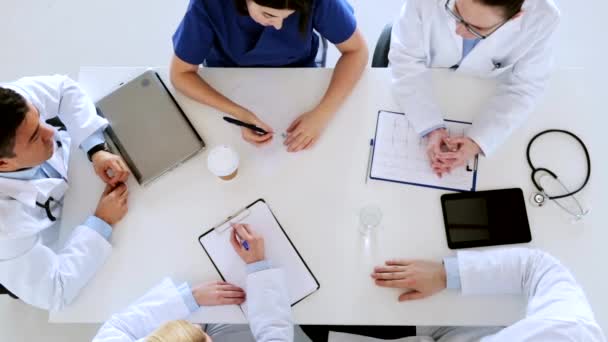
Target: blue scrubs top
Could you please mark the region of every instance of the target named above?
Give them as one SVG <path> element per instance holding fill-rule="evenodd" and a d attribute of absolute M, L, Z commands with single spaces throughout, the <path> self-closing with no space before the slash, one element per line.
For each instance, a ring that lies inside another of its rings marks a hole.
<path fill-rule="evenodd" d="M 188 9 L 173 38 L 174 51 L 177 57 L 192 65 L 206 64 L 211 67 L 313 67 L 319 46 L 319 40 L 313 29 L 333 44 L 340 44 L 350 38 L 356 29 L 356 21 L 352 8 L 346 0 L 314 0 L 306 34 L 302 35 L 299 29 L 300 14 L 295 12 L 284 20 L 282 30 L 277 30 L 271 26 L 265 27 L 257 23 L 249 16 L 240 15 L 233 0 L 191 0 Z"/>

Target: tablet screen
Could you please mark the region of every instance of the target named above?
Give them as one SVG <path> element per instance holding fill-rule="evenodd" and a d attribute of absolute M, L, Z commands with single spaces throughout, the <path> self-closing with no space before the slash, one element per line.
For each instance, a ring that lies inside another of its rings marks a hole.
<path fill-rule="evenodd" d="M 503 189 L 470 193 L 448 194 L 442 196 L 442 206 L 449 248 L 461 248 L 529 242 L 531 237 L 523 195 L 521 189 Z"/>

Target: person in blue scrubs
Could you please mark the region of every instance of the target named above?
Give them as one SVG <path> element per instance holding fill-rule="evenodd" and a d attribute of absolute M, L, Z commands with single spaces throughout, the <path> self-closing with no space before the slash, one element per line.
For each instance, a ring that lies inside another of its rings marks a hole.
<path fill-rule="evenodd" d="M 261 136 L 246 128 L 242 128 L 242 135 L 245 140 L 258 146 L 269 144 L 275 132 L 254 113 L 225 97 L 203 80 L 197 72 L 200 65 L 211 67 L 314 67 L 320 40 L 313 30 L 334 44 L 342 54 L 336 65 L 332 79 L 324 97 L 314 109 L 299 116 L 288 128 L 285 143 L 289 152 L 295 152 L 310 148 L 315 144 L 325 127 L 359 80 L 367 63 L 368 55 L 366 43 L 357 25 L 352 8 L 346 0 L 191 0 L 187 11 L 173 37 L 174 55 L 171 66 L 171 81 L 175 87 L 186 95 L 201 103 L 211 106 L 242 121 L 254 124 L 269 133 Z"/>

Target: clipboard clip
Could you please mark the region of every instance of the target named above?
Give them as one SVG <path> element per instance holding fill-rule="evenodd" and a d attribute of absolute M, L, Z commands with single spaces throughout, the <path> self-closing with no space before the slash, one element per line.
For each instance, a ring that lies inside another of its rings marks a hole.
<path fill-rule="evenodd" d="M 212 228 L 218 233 L 222 233 L 228 229 L 231 225 L 228 223 L 236 223 L 240 222 L 250 215 L 250 210 L 247 208 L 243 208 L 233 215 L 229 216 L 223 221 L 214 227 Z"/>
<path fill-rule="evenodd" d="M 469 163 L 467 163 L 466 170 L 468 172 L 472 172 L 477 171 L 478 165 L 478 160 L 479 156 L 477 155 L 476 154 L 474 161 L 472 170 L 470 167 Z"/>

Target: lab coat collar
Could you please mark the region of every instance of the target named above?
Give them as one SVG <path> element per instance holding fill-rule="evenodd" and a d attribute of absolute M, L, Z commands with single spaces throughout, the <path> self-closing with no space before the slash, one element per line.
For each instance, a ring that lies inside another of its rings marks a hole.
<path fill-rule="evenodd" d="M 36 207 L 36 202 L 39 196 L 46 199 L 52 196 L 57 199 L 62 198 L 68 187 L 66 180 L 55 178 L 49 178 L 26 181 L 22 180 L 0 177 L 0 194 L 14 199 L 31 208 Z"/>
<path fill-rule="evenodd" d="M 18 171 L 10 172 L 2 172 L 0 173 L 0 177 L 22 180 L 29 180 L 33 179 L 40 169 L 40 166 L 36 166 L 31 168 Z"/>
<path fill-rule="evenodd" d="M 55 150 L 53 156 L 46 162 L 51 166 L 57 171 L 59 172 L 63 179 L 67 179 L 67 174 L 69 157 L 70 139 L 66 132 L 62 132 L 56 131 L 55 135 L 60 139 L 56 139 Z"/>

